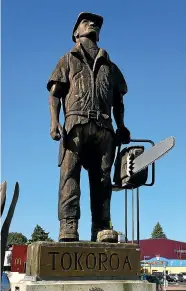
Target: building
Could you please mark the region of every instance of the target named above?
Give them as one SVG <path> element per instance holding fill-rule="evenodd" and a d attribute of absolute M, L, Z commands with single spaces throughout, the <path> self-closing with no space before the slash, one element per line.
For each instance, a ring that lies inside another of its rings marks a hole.
<path fill-rule="evenodd" d="M 12 248 L 12 259 L 11 268 L 11 272 L 25 273 L 26 267 L 27 249 L 27 245 L 13 245 Z"/>
<path fill-rule="evenodd" d="M 163 272 L 166 267 L 167 273 L 179 273 L 186 272 L 186 243 L 184 242 L 177 241 L 166 239 L 147 239 L 145 240 L 140 240 L 141 264 L 143 268 L 143 272 L 150 272 L 148 273 L 157 272 Z M 14 272 L 24 273 L 26 267 L 27 249 L 27 245 L 12 245 L 12 254 L 11 271 Z M 123 236 L 119 237 L 121 243 L 123 241 L 122 238 L 124 239 Z"/>
<path fill-rule="evenodd" d="M 167 273 L 177 273 L 186 272 L 186 243 L 184 242 L 177 241 L 161 238 L 163 239 L 152 239 L 140 240 L 141 262 L 143 268 L 146 273 L 147 271 L 151 273 L 155 271 L 161 272 L 166 268 Z"/>

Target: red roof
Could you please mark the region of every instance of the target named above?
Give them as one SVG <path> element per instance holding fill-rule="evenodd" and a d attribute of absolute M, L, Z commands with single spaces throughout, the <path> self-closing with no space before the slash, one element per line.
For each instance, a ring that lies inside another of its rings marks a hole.
<path fill-rule="evenodd" d="M 141 260 L 144 260 L 144 256 L 149 257 L 145 259 L 147 260 L 155 257 L 158 255 L 167 259 L 179 259 L 186 260 L 186 243 L 184 242 L 177 241 L 161 238 L 163 239 L 152 239 L 140 240 L 141 258 Z"/>

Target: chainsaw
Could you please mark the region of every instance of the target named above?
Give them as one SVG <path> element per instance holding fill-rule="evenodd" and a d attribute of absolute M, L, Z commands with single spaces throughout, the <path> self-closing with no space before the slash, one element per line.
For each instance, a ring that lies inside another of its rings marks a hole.
<path fill-rule="evenodd" d="M 114 172 L 113 183 L 112 187 L 113 191 L 119 191 L 123 189 L 134 189 L 139 187 L 143 185 L 148 186 L 153 186 L 155 179 L 155 164 L 154 162 L 163 156 L 171 150 L 175 145 L 175 138 L 171 136 L 160 142 L 156 144 L 153 141 L 145 139 L 131 139 L 131 143 L 149 143 L 153 146 L 145 151 L 145 147 L 140 145 L 128 146 L 121 150 L 121 144 L 118 145 L 116 157 L 114 165 Z M 148 175 L 148 166 L 152 164 L 152 179 L 151 183 L 147 183 Z"/>

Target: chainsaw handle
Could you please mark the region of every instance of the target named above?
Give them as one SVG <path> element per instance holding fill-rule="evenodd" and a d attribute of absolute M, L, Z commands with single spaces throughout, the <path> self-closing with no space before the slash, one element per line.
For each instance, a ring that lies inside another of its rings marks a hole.
<path fill-rule="evenodd" d="M 155 163 L 156 162 L 152 163 L 152 174 L 151 183 L 145 183 L 144 186 L 153 186 L 155 182 Z M 152 148 L 155 144 L 152 140 L 148 139 L 131 139 L 131 142 L 135 142 L 133 143 L 137 142 L 146 143 L 150 143 L 152 146 Z"/>
<path fill-rule="evenodd" d="M 155 144 L 152 140 L 148 139 L 131 139 L 130 142 L 137 143 L 150 143 L 152 146 L 152 148 Z M 152 174 L 151 183 L 145 183 L 144 186 L 153 186 L 155 182 L 155 163 L 156 162 L 152 163 Z M 117 156 L 118 158 L 121 150 L 121 143 L 120 143 L 116 146 L 118 147 L 117 152 L 116 158 L 115 162 L 117 160 Z"/>
<path fill-rule="evenodd" d="M 146 139 L 131 139 L 130 142 L 139 142 L 150 143 L 153 147 L 155 144 L 152 140 Z"/>

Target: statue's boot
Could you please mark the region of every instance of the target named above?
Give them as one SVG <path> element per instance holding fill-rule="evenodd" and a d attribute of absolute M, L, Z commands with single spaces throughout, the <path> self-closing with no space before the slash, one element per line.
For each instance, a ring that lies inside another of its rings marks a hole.
<path fill-rule="evenodd" d="M 103 242 L 118 243 L 118 234 L 115 230 L 111 229 L 103 229 L 105 230 L 100 230 L 97 235 L 97 242 Z"/>
<path fill-rule="evenodd" d="M 99 225 L 93 222 L 92 224 L 91 233 L 91 241 L 98 242 L 104 242 L 117 243 L 118 241 L 118 233 L 111 228 L 110 227 L 110 223 L 108 222 L 104 222 L 103 224 Z"/>
<path fill-rule="evenodd" d="M 78 226 L 78 220 L 73 218 L 69 218 L 67 219 L 62 219 L 60 222 L 60 229 L 59 238 L 59 242 L 66 242 L 79 241 Z"/>

